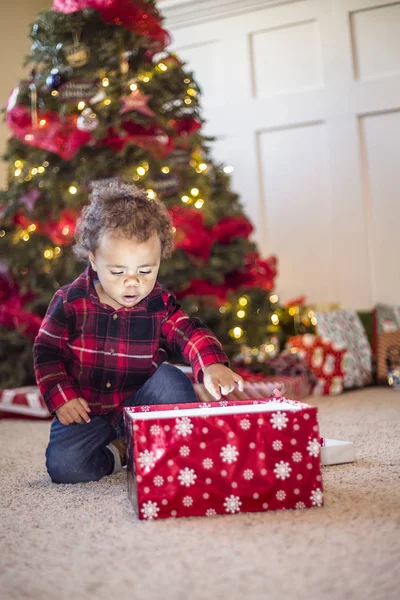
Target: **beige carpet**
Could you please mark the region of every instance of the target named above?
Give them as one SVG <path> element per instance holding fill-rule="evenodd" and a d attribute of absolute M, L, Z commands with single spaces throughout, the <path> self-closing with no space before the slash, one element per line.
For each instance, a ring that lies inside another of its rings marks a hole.
<path fill-rule="evenodd" d="M 44 453 L 49 427 L 49 422 L 5 421 L 0 423 L 1 449 L 1 511 L 0 594 L 2 599 L 62 600 L 66 599 L 177 600 L 218 599 L 303 600 L 394 600 L 400 597 L 400 393 L 387 389 L 370 389 L 333 398 L 321 398 L 313 400 L 320 408 L 321 433 L 328 437 L 351 440 L 356 444 L 358 459 L 354 464 L 324 468 L 325 508 L 296 511 L 242 514 L 236 516 L 139 522 L 127 501 L 125 473 L 98 482 L 72 486 L 51 484 L 45 470 Z"/>

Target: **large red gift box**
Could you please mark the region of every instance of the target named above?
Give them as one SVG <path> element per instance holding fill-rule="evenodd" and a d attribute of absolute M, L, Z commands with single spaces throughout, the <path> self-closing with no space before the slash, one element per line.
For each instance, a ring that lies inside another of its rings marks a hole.
<path fill-rule="evenodd" d="M 128 442 L 127 462 L 128 470 L 128 493 L 140 519 L 148 519 L 190 516 L 206 516 L 281 509 L 297 509 L 323 505 L 323 490 L 320 463 L 320 439 L 316 408 L 296 401 L 275 398 L 268 400 L 227 401 L 198 404 L 144 406 L 132 407 L 124 409 L 125 429 Z"/>

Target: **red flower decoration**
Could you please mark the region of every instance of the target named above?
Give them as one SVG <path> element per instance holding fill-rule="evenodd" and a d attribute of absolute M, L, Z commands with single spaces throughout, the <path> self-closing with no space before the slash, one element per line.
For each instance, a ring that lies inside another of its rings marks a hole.
<path fill-rule="evenodd" d="M 214 298 L 214 303 L 219 304 L 224 303 L 227 299 L 227 295 L 229 290 L 227 286 L 223 285 L 214 285 L 205 280 L 201 279 L 193 279 L 190 283 L 189 287 L 182 291 L 176 293 L 177 299 L 182 298 L 190 296 L 209 296 Z"/>
<path fill-rule="evenodd" d="M 59 114 L 51 111 L 47 111 L 39 116 L 39 127 L 33 128 L 32 123 L 31 114 L 27 107 L 23 106 L 16 106 L 7 113 L 7 123 L 11 130 L 13 135 L 28 145 L 46 150 L 55 153 L 65 160 L 70 160 L 75 156 L 79 149 L 91 139 L 91 135 L 88 132 L 80 131 L 76 128 L 77 115 L 70 115 L 62 121 Z"/>
<path fill-rule="evenodd" d="M 180 137 L 185 137 L 191 135 L 195 133 L 202 127 L 202 123 L 196 119 L 189 117 L 189 118 L 177 120 L 173 120 L 169 121 L 169 125 L 177 132 Z"/>
<path fill-rule="evenodd" d="M 183 249 L 190 255 L 201 258 L 205 260 L 209 258 L 211 248 L 213 241 L 209 230 L 205 228 L 204 219 L 203 214 L 195 209 L 184 207 L 175 206 L 169 212 L 176 230 L 175 239 L 175 249 Z"/>
<path fill-rule="evenodd" d="M 220 244 L 228 244 L 235 238 L 239 237 L 248 238 L 253 229 L 252 225 L 243 215 L 238 217 L 229 217 L 220 221 L 213 227 L 212 232 L 213 239 Z"/>
<path fill-rule="evenodd" d="M 1 268 L 0 273 L 0 326 L 10 329 L 17 329 L 28 337 L 33 340 L 37 334 L 42 320 L 40 317 L 24 309 L 23 305 L 34 298 L 34 294 L 29 292 L 22 296 L 20 293 L 18 284 L 11 278 L 7 269 Z"/>
<path fill-rule="evenodd" d="M 105 22 L 120 25 L 131 31 L 139 35 L 151 38 L 162 48 L 166 47 L 171 41 L 168 32 L 163 29 L 160 24 L 161 19 L 157 11 L 152 7 L 140 0 L 53 0 L 53 10 L 67 14 L 80 11 L 86 8 L 91 8 L 97 10 L 101 15 Z"/>
<path fill-rule="evenodd" d="M 236 289 L 240 287 L 258 287 L 269 291 L 273 289 L 276 276 L 277 276 L 277 260 L 275 256 L 271 256 L 266 260 L 262 260 L 258 253 L 248 253 L 245 258 L 245 270 L 239 271 L 228 275 L 226 279 L 227 283 L 231 289 Z"/>
<path fill-rule="evenodd" d="M 122 128 L 126 133 L 122 136 L 117 133 L 114 129 L 109 128 L 106 138 L 102 140 L 101 144 L 110 146 L 116 151 L 122 150 L 127 144 L 135 144 L 145 148 L 155 156 L 161 158 L 170 154 L 174 150 L 174 145 L 170 136 L 162 129 L 154 125 L 148 127 L 129 121 L 122 122 Z"/>

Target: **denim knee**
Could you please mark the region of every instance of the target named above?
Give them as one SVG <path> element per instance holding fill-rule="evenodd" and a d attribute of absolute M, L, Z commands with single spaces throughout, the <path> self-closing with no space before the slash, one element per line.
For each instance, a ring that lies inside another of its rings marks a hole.
<path fill-rule="evenodd" d="M 75 452 L 64 448 L 57 448 L 49 446 L 46 452 L 46 465 L 48 473 L 53 483 L 62 484 L 72 484 L 98 480 L 108 473 L 104 472 L 100 473 L 96 473 L 94 469 L 86 468 L 82 462 L 82 457 Z M 110 466 L 113 461 L 110 455 Z M 110 472 L 113 471 L 111 467 Z"/>
<path fill-rule="evenodd" d="M 163 385 L 159 389 L 160 401 L 163 403 L 168 403 L 172 404 L 177 403 L 197 402 L 197 398 L 191 381 L 188 376 L 175 366 L 163 363 L 158 369 L 156 373 Z"/>
<path fill-rule="evenodd" d="M 79 470 L 74 470 L 74 457 L 69 455 L 71 454 L 63 448 L 59 450 L 59 449 L 49 446 L 46 451 L 46 467 L 51 479 L 54 483 L 76 483 L 80 481 L 79 474 Z"/>

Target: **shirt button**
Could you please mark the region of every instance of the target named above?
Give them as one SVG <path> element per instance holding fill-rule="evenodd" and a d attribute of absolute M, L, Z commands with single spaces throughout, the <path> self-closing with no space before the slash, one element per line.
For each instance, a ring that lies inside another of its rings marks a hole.
<path fill-rule="evenodd" d="M 109 388 L 111 387 L 111 383 L 109 380 L 106 384 L 106 387 Z"/>
<path fill-rule="evenodd" d="M 118 315 L 116 314 L 115 315 L 114 313 L 113 318 L 115 321 L 118 317 Z"/>
<path fill-rule="evenodd" d="M 110 351 L 111 354 L 114 354 L 115 351 L 114 348 L 111 348 Z"/>

